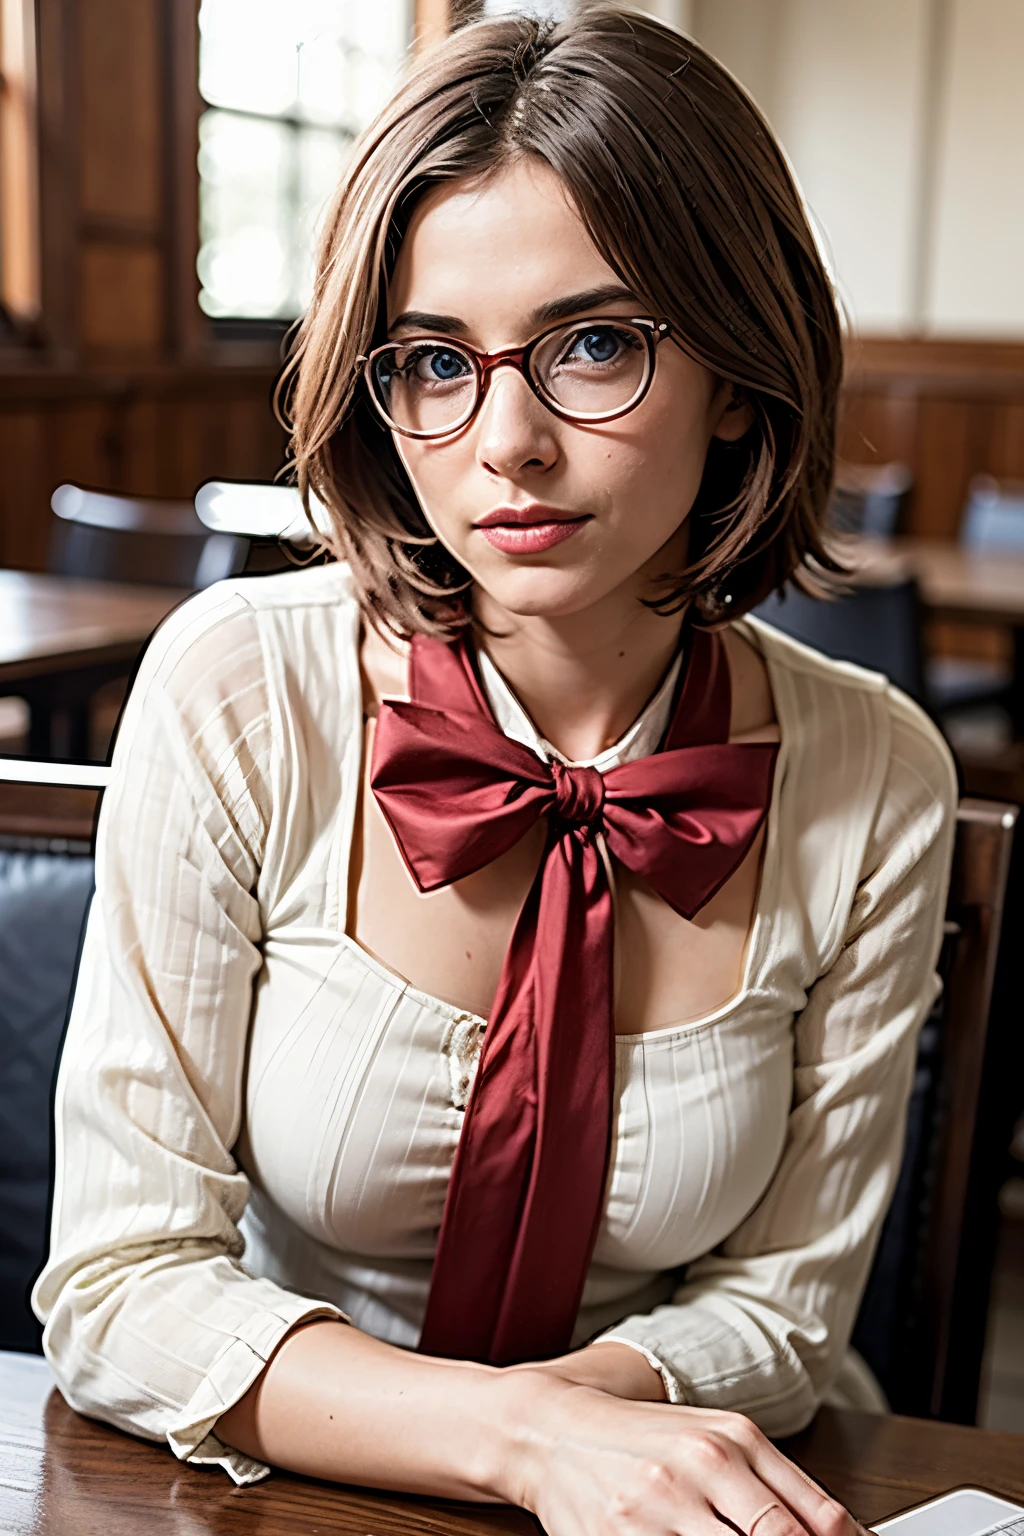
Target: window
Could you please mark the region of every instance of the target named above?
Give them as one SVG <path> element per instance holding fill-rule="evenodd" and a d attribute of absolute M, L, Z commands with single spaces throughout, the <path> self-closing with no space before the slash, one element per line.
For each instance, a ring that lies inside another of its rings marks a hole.
<path fill-rule="evenodd" d="M 0 304 L 0 315 L 5 329 L 36 320 L 39 309 L 38 181 L 35 84 L 35 9 L 32 0 L 0 0 Z"/>
<path fill-rule="evenodd" d="M 211 318 L 292 319 L 304 310 L 311 294 L 317 221 L 339 178 L 350 143 L 390 95 L 404 64 L 412 34 L 411 0 L 202 0 L 200 11 L 200 91 L 207 108 L 200 121 L 200 304 Z"/>

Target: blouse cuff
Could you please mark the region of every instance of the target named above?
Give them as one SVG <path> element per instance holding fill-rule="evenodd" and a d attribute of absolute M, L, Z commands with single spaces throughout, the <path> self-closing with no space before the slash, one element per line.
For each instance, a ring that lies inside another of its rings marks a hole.
<path fill-rule="evenodd" d="M 600 1342 L 614 1342 L 627 1345 L 644 1356 L 648 1363 L 659 1375 L 664 1386 L 668 1402 L 675 1405 L 687 1405 L 687 1398 L 681 1383 L 678 1378 L 658 1356 L 643 1344 L 613 1329 L 607 1333 L 600 1335 Z"/>
<path fill-rule="evenodd" d="M 213 1431 L 219 1417 L 238 1402 L 261 1373 L 279 1343 L 298 1324 L 320 1318 L 349 1323 L 350 1319 L 336 1307 L 282 1292 L 280 1303 L 272 1310 L 263 1310 L 250 1317 L 228 1341 L 179 1417 L 167 1429 L 167 1441 L 177 1458 L 198 1465 L 220 1465 L 239 1486 L 261 1481 L 270 1473 L 270 1466 L 223 1445 Z"/>

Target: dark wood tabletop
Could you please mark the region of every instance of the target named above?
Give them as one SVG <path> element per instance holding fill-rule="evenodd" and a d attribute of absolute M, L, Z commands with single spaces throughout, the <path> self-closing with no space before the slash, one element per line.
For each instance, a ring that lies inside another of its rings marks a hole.
<path fill-rule="evenodd" d="M 189 594 L 179 589 L 94 581 L 0 569 L 0 686 L 105 663 L 125 663 L 128 667 L 160 621 Z"/>
<path fill-rule="evenodd" d="M 0 1531 L 9 1536 L 209 1536 L 413 1536 L 538 1536 L 539 1525 L 523 1511 L 415 1498 L 334 1486 L 277 1473 L 258 1485 L 237 1489 L 220 1469 L 199 1469 L 179 1464 L 166 1448 L 146 1443 L 76 1415 L 63 1401 L 44 1362 L 36 1357 L 0 1353 Z M 976 1484 L 1024 1503 L 1024 1437 L 920 1421 L 823 1410 L 811 1428 L 784 1448 L 861 1519 L 871 1523 L 934 1494 L 964 1483 Z"/>

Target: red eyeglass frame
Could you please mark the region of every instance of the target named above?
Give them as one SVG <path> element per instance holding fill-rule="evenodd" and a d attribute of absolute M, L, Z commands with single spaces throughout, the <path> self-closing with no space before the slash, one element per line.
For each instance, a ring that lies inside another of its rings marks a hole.
<path fill-rule="evenodd" d="M 432 343 L 459 351 L 470 359 L 476 378 L 476 394 L 470 409 L 455 423 L 436 431 L 420 431 L 400 426 L 387 414 L 375 391 L 372 370 L 375 360 L 385 352 L 404 344 L 400 342 L 387 342 L 358 358 L 371 402 L 389 429 L 414 439 L 433 440 L 449 436 L 463 429 L 473 419 L 484 399 L 490 375 L 495 368 L 504 365 L 515 367 L 544 406 L 561 419 L 580 424 L 601 423 L 617 419 L 637 407 L 645 397 L 654 378 L 658 343 L 672 337 L 673 328 L 669 320 L 644 317 L 592 316 L 547 327 L 520 348 L 512 347 L 489 353 L 467 343 L 447 337 L 426 336 L 410 338 L 408 345 Z M 582 413 L 569 411 L 547 395 L 530 370 L 532 356 L 543 341 L 562 330 L 584 329 L 589 325 L 613 325 L 617 323 L 635 328 L 643 336 L 648 352 L 648 369 L 646 378 L 634 397 L 624 405 L 608 412 Z"/>

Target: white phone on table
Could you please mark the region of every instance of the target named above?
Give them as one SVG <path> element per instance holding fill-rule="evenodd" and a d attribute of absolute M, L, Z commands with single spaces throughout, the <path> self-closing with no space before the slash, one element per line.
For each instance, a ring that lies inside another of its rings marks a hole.
<path fill-rule="evenodd" d="M 945 1494 L 874 1526 L 873 1530 L 879 1533 L 890 1533 L 894 1536 L 998 1536 L 1024 1536 L 1024 1506 L 1018 1505 L 977 1488 L 961 1488 Z"/>

